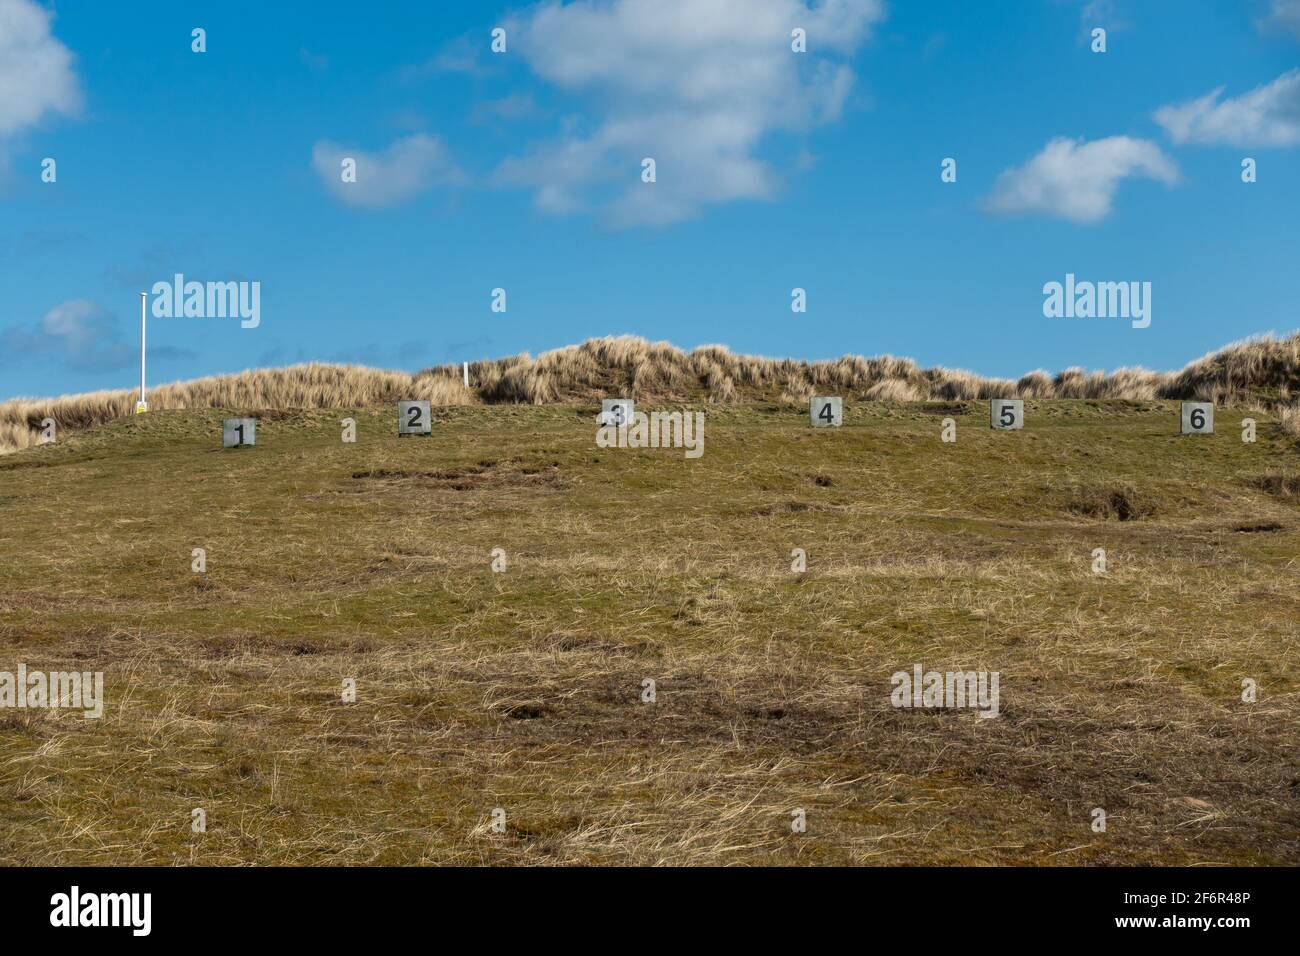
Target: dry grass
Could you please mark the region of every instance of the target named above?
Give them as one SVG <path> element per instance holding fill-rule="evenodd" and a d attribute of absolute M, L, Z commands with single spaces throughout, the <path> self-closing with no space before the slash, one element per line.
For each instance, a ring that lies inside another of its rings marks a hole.
<path fill-rule="evenodd" d="M 1294 443 L 1266 421 L 1254 445 L 1238 441 L 1241 408 L 1220 411 L 1216 436 L 1179 437 L 1175 402 L 1028 401 L 1025 432 L 990 432 L 985 402 L 948 403 L 960 438 L 944 445 L 933 405 L 847 403 L 842 430 L 811 430 L 805 406 L 710 406 L 706 455 L 692 462 L 672 450 L 597 450 L 591 405 L 439 408 L 433 438 L 397 440 L 392 407 L 264 414 L 254 449 L 220 450 L 220 409 L 133 416 L 0 461 L 0 668 L 103 669 L 108 703 L 103 721 L 63 713 L 0 711 L 0 858 L 14 864 L 732 864 L 1297 864 L 1300 860 L 1299 748 L 1300 478 Z M 890 674 L 913 664 L 1001 672 L 1001 716 L 891 708 Z M 908 380 L 897 364 L 861 371 L 853 360 L 824 373 Z M 358 443 L 340 443 L 338 420 L 357 418 Z M 190 572 L 190 548 L 208 549 L 207 575 Z M 487 830 L 493 807 L 507 810 L 507 833 Z M 190 832 L 192 808 L 207 809 L 208 833 Z M 807 549 L 808 571 L 790 572 L 791 548 Z M 808 832 L 790 832 L 791 809 L 807 810 Z M 339 700 L 344 677 L 357 678 L 357 703 Z M 1096 547 L 1109 551 L 1107 574 L 1089 570 Z M 1259 701 L 1241 701 L 1242 678 L 1258 681 Z M 1091 831 L 1093 807 L 1107 810 L 1108 832 Z M 489 568 L 495 547 L 510 556 L 504 574 Z M 641 702 L 644 678 L 657 681 L 657 702 Z"/>
<path fill-rule="evenodd" d="M 1276 412 L 1277 421 L 1283 432 L 1292 438 L 1300 438 L 1300 405 L 1280 406 Z"/>
<path fill-rule="evenodd" d="M 629 336 L 595 339 L 532 357 L 527 354 L 471 363 L 471 389 L 462 387 L 460 366 L 449 365 L 414 374 L 316 363 L 280 369 L 264 369 L 163 386 L 150 394 L 151 407 L 161 410 L 215 408 L 270 409 L 315 409 L 388 405 L 399 399 L 426 398 L 438 406 L 481 403 L 543 405 L 628 395 L 642 401 L 730 403 L 744 401 L 771 401 L 800 406 L 812 394 L 837 394 L 864 401 L 983 400 L 998 397 L 1143 400 L 1195 399 L 1283 408 L 1292 390 L 1300 391 L 1300 332 L 1284 338 L 1260 337 L 1225 347 L 1192 363 L 1181 371 L 1165 373 L 1126 368 L 1109 373 L 1071 368 L 1054 375 L 1035 370 L 1015 381 L 983 377 L 967 371 L 940 368 L 922 369 L 907 358 L 845 356 L 837 360 L 813 362 L 735 355 L 721 345 L 702 346 L 691 352 Z M 35 444 L 41 420 L 48 416 L 68 431 L 85 428 L 133 413 L 135 394 L 125 390 L 41 400 L 17 399 L 0 405 L 0 454 Z"/>
<path fill-rule="evenodd" d="M 474 400 L 458 376 L 432 370 L 414 374 L 353 366 L 312 363 L 277 369 L 252 370 L 233 375 L 216 376 L 160 386 L 147 393 L 151 411 L 217 408 L 252 410 L 271 409 L 313 409 L 389 405 L 399 400 L 429 399 L 433 405 L 468 404 Z M 53 417 L 61 433 L 80 430 L 134 414 L 138 393 L 128 390 L 95 392 L 49 399 L 16 399 L 0 404 L 0 454 L 37 444 L 42 420 Z"/>

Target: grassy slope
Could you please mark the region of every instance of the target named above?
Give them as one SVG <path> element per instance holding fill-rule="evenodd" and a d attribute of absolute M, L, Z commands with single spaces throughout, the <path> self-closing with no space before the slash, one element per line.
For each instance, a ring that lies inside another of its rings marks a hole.
<path fill-rule="evenodd" d="M 1026 432 L 990 433 L 985 402 L 967 404 L 955 446 L 939 442 L 940 415 L 915 405 L 850 404 L 841 431 L 810 430 L 805 414 L 767 405 L 708 410 L 705 457 L 688 462 L 679 450 L 597 450 L 590 406 L 439 408 L 433 438 L 397 440 L 391 411 L 263 413 L 255 449 L 221 450 L 219 411 L 166 412 L 124 420 L 0 460 L 0 668 L 104 669 L 108 707 L 101 722 L 52 712 L 0 711 L 0 860 L 19 863 L 844 862 L 890 863 L 1300 863 L 1297 505 L 1253 486 L 1255 476 L 1296 474 L 1296 449 L 1267 423 L 1254 446 L 1239 441 L 1240 410 L 1220 409 L 1215 437 L 1178 437 L 1176 403 L 1029 402 Z M 891 709 L 889 675 L 916 662 L 935 669 L 1000 670 L 1002 716 Z M 1129 521 L 1101 518 L 1115 492 L 1149 516 Z M 351 413 L 360 424 L 357 444 L 341 444 L 337 420 Z M 507 809 L 508 834 L 487 834 L 488 813 Z M 207 548 L 207 577 L 190 572 L 190 548 Z M 1239 701 L 1242 677 L 1259 681 L 1259 703 Z M 190 833 L 191 808 L 207 808 L 209 832 Z M 1093 548 L 1108 548 L 1110 572 L 1090 573 Z M 807 808 L 808 833 L 791 834 L 788 812 Z M 339 702 L 342 678 L 358 679 L 358 703 Z M 791 548 L 808 550 L 808 573 L 790 573 Z M 1091 808 L 1108 810 L 1108 833 L 1090 832 Z M 658 703 L 639 702 L 643 677 L 658 681 Z M 510 555 L 505 574 L 489 570 L 494 547 Z"/>

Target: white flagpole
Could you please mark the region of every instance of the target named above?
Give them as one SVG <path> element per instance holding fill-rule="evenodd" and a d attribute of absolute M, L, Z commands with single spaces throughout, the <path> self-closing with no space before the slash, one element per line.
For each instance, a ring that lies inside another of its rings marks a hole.
<path fill-rule="evenodd" d="M 140 393 L 139 400 L 136 407 L 137 414 L 149 410 L 145 397 L 146 393 L 146 310 L 147 294 L 143 292 L 140 295 L 141 335 Z"/>
<path fill-rule="evenodd" d="M 469 388 L 469 376 L 468 363 L 467 361 L 463 363 L 463 380 L 465 387 Z"/>

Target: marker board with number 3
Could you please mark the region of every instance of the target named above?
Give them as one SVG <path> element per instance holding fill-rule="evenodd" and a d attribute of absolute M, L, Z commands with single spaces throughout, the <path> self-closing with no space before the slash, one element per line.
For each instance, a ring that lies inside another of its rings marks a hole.
<path fill-rule="evenodd" d="M 1181 434 L 1213 434 L 1214 428 L 1214 404 L 1209 402 L 1181 402 Z"/>
<path fill-rule="evenodd" d="M 617 428 L 631 426 L 634 415 L 634 403 L 632 399 L 602 399 L 602 408 L 600 422 L 601 426 Z"/>
<path fill-rule="evenodd" d="M 256 419 L 250 418 L 223 419 L 223 448 L 229 448 L 254 445 L 256 436 Z"/>
<path fill-rule="evenodd" d="M 1013 430 L 1022 429 L 1024 425 L 1024 400 L 992 399 L 991 404 L 991 428 L 998 430 Z"/>
<path fill-rule="evenodd" d="M 813 427 L 841 427 L 843 419 L 843 400 L 839 397 L 811 397 L 810 402 L 810 419 Z"/>
<path fill-rule="evenodd" d="M 419 435 L 431 435 L 431 409 L 429 401 L 398 401 L 398 436 Z"/>

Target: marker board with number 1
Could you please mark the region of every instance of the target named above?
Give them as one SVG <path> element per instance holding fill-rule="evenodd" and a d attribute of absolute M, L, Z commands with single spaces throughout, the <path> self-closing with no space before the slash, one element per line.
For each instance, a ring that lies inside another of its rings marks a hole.
<path fill-rule="evenodd" d="M 229 448 L 254 445 L 256 436 L 256 419 L 250 418 L 223 419 L 223 448 Z"/>

